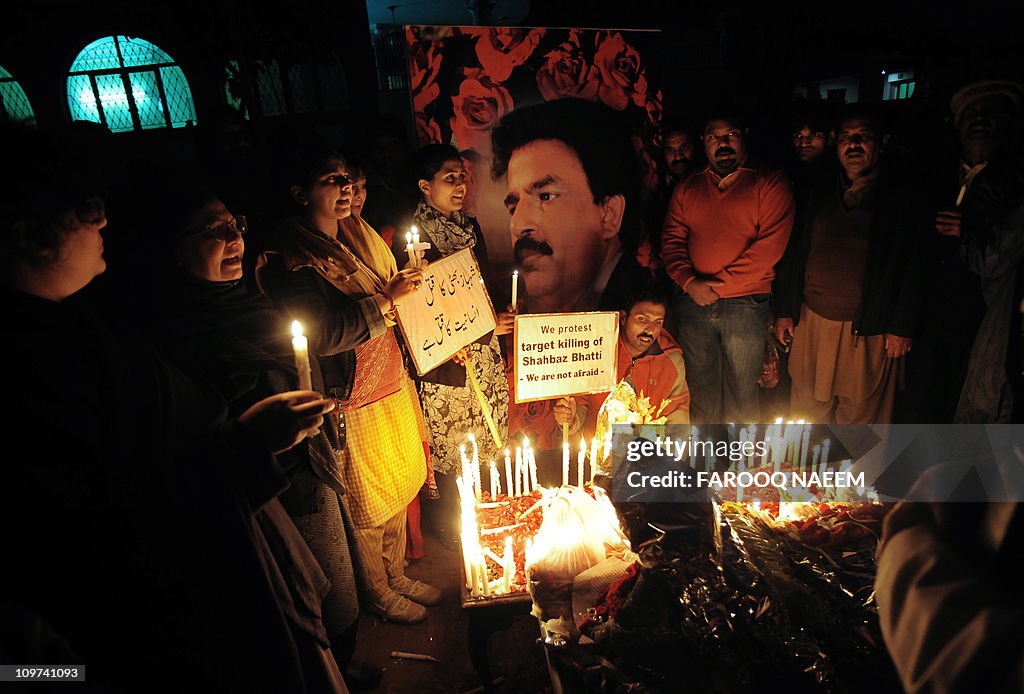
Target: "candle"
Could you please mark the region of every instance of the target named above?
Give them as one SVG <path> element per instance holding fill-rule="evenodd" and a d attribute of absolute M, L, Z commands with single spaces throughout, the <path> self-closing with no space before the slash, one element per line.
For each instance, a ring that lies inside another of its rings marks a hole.
<path fill-rule="evenodd" d="M 481 551 L 479 559 L 479 563 L 481 579 L 483 583 L 483 596 L 491 596 L 490 585 L 486 565 L 486 559 Z"/>
<path fill-rule="evenodd" d="M 412 234 L 410 231 L 407 235 L 407 251 L 409 263 L 410 267 L 416 268 L 416 262 L 414 254 L 414 250 L 412 238 Z"/>
<path fill-rule="evenodd" d="M 294 353 L 296 369 L 298 374 L 298 390 L 312 390 L 311 375 L 311 368 L 309 358 L 307 338 L 303 334 L 302 324 L 299 321 L 293 320 L 291 328 L 293 336 L 292 343 Z"/>
<path fill-rule="evenodd" d="M 513 312 L 517 311 L 518 291 L 518 277 L 519 275 L 518 270 L 514 270 L 512 274 L 511 295 L 511 304 Z"/>
<path fill-rule="evenodd" d="M 530 482 L 530 492 L 539 488 L 537 477 L 537 468 L 535 454 L 532 448 L 528 449 Z"/>
<path fill-rule="evenodd" d="M 515 456 L 515 496 L 518 497 L 522 495 L 522 474 L 523 466 L 522 449 L 517 446 Z"/>
<path fill-rule="evenodd" d="M 800 466 L 801 470 L 805 470 L 808 454 L 810 429 L 805 427 L 803 434 L 801 447 Z"/>
<path fill-rule="evenodd" d="M 567 441 L 563 442 L 562 461 L 562 486 L 568 486 L 569 465 L 570 457 L 569 445 Z"/>
<path fill-rule="evenodd" d="M 586 445 L 585 438 L 581 436 L 580 448 L 577 460 L 578 465 L 577 474 L 577 486 L 582 489 L 584 485 L 584 473 L 586 449 Z"/>
<path fill-rule="evenodd" d="M 513 482 L 511 462 L 509 449 L 506 447 L 505 456 L 506 490 L 505 494 L 509 497 L 513 497 Z"/>
<path fill-rule="evenodd" d="M 418 229 L 414 224 L 411 228 L 411 240 L 413 247 L 412 263 L 414 268 L 419 268 L 420 266 L 419 234 Z"/>
<path fill-rule="evenodd" d="M 591 472 L 590 481 L 592 485 L 593 483 L 598 464 L 597 455 L 598 457 L 598 447 L 599 443 L 596 434 L 591 442 L 590 455 Z"/>
<path fill-rule="evenodd" d="M 828 460 L 830 444 L 830 439 L 825 439 L 822 445 L 821 462 L 827 464 Z"/>
<path fill-rule="evenodd" d="M 515 568 L 511 536 L 507 536 L 505 542 L 505 546 L 503 558 L 504 590 L 507 593 L 511 591 L 511 585 Z"/>
<path fill-rule="evenodd" d="M 498 471 L 494 461 L 490 460 L 489 466 L 490 486 L 490 493 L 491 501 L 495 501 L 498 493 Z"/>
<path fill-rule="evenodd" d="M 766 431 L 766 435 L 764 441 L 764 452 L 762 456 L 761 465 L 763 467 L 767 467 L 770 451 L 771 444 L 771 440 L 769 436 Z M 776 464 L 774 472 L 778 472 L 779 470 L 777 464 Z"/>
<path fill-rule="evenodd" d="M 473 447 L 473 453 L 471 467 L 472 482 L 475 495 L 477 502 L 481 501 L 482 491 L 482 484 L 478 445 L 474 434 L 470 431 L 467 435 Z"/>
<path fill-rule="evenodd" d="M 818 467 L 818 463 L 820 458 L 821 446 L 816 444 L 813 449 L 813 454 L 811 466 L 811 471 Z"/>

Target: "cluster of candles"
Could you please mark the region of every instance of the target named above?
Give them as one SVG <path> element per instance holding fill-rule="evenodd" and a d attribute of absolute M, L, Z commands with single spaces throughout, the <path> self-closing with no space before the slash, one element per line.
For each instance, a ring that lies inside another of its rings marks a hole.
<path fill-rule="evenodd" d="M 506 448 L 504 457 L 505 477 L 504 493 L 510 497 L 527 495 L 538 488 L 536 458 L 528 439 L 524 439 L 524 447 L 516 446 L 513 466 L 511 451 Z M 460 445 L 460 453 L 462 464 L 462 473 L 461 478 L 465 493 L 473 497 L 479 503 L 482 499 L 482 486 L 481 465 L 477 440 L 473 433 L 468 433 L 467 437 L 472 445 L 472 459 L 467 454 L 465 445 Z M 492 502 L 502 491 L 501 477 L 494 460 L 489 460 L 490 493 Z"/>
<path fill-rule="evenodd" d="M 506 537 L 503 556 L 499 556 L 489 549 L 481 546 L 476 518 L 476 508 L 482 501 L 481 467 L 477 440 L 473 433 L 468 433 L 467 437 L 472 445 L 472 458 L 467 456 L 465 444 L 460 446 L 462 473 L 456 480 L 460 496 L 462 529 L 461 540 L 467 588 L 473 597 L 489 596 L 493 594 L 509 593 L 516 570 L 511 534 Z M 505 467 L 507 496 L 519 496 L 529 494 L 539 487 L 537 481 L 536 462 L 533 451 L 527 439 L 523 448 L 516 447 L 514 474 L 510 450 L 505 451 Z M 494 503 L 500 490 L 500 479 L 495 462 L 491 459 L 489 467 L 491 503 Z M 502 568 L 502 577 L 494 581 L 488 581 L 486 561 L 488 557 Z"/>
<path fill-rule="evenodd" d="M 592 440 L 590 448 L 590 474 L 587 478 L 592 486 L 597 469 L 598 463 L 607 458 L 611 451 L 612 437 L 610 431 L 605 437 L 603 447 L 603 456 L 599 458 L 599 441 L 596 435 Z M 576 486 L 582 489 L 584 485 L 587 450 L 585 438 L 581 436 L 579 451 L 577 458 L 576 481 Z M 567 439 L 563 442 L 562 461 L 562 485 L 567 487 L 570 483 L 570 464 L 571 456 L 569 443 Z"/>

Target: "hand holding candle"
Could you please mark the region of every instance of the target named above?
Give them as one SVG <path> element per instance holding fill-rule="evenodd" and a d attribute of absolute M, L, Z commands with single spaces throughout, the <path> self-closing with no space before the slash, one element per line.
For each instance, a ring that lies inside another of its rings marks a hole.
<path fill-rule="evenodd" d="M 308 342 L 303 333 L 302 325 L 299 321 L 294 320 L 291 327 L 293 336 L 292 344 L 294 352 L 296 368 L 298 375 L 298 390 L 312 390 L 311 375 L 311 369 L 308 351 Z"/>

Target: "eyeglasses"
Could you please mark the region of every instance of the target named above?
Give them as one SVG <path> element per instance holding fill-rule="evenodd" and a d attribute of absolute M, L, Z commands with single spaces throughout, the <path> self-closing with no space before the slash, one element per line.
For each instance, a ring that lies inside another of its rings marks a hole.
<path fill-rule="evenodd" d="M 226 242 L 232 241 L 238 236 L 244 235 L 248 230 L 247 218 L 241 214 L 231 219 L 225 220 L 219 220 L 205 226 L 201 229 L 184 235 L 186 237 L 200 234 L 213 239 Z"/>

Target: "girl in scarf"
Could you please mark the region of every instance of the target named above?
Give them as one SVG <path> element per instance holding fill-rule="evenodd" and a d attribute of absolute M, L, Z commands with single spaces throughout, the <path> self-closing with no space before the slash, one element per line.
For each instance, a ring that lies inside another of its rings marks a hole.
<path fill-rule="evenodd" d="M 418 384 L 420 400 L 429 430 L 432 462 L 441 496 L 441 506 L 434 520 L 435 530 L 444 544 L 450 548 L 458 530 L 458 503 L 455 480 L 460 468 L 459 445 L 465 443 L 467 432 L 473 432 L 482 447 L 481 460 L 499 460 L 502 452 L 496 449 L 485 422 L 479 401 L 467 382 L 467 359 L 459 358 L 445 363 L 421 377 Z M 490 269 L 484 239 L 477 221 L 463 212 L 469 192 L 466 169 L 458 151 L 449 145 L 433 144 L 421 149 L 414 159 L 414 170 L 422 197 L 414 216 L 414 222 L 431 246 L 424 258 L 434 261 L 466 248 L 471 248 L 480 266 L 483 277 L 488 278 Z M 500 313 L 495 331 L 468 346 L 464 352 L 475 373 L 503 441 L 507 437 L 508 385 L 497 336 L 512 332 L 513 313 Z"/>
<path fill-rule="evenodd" d="M 416 623 L 427 615 L 423 606 L 440 602 L 440 590 L 405 576 L 406 507 L 415 498 L 426 477 L 423 417 L 395 335 L 395 306 L 423 282 L 419 269 L 398 270 L 391 252 L 370 225 L 351 215 L 352 183 L 344 158 L 318 138 L 309 136 L 284 145 L 278 171 L 289 178 L 288 191 L 296 211 L 276 228 L 258 271 L 258 280 L 274 303 L 307 326 L 311 352 L 317 356 L 326 393 L 337 399 L 347 442 L 340 456 L 339 470 L 367 578 L 367 610 L 395 623 Z M 356 302 L 368 332 L 365 339 L 351 339 L 357 330 L 346 307 Z"/>

